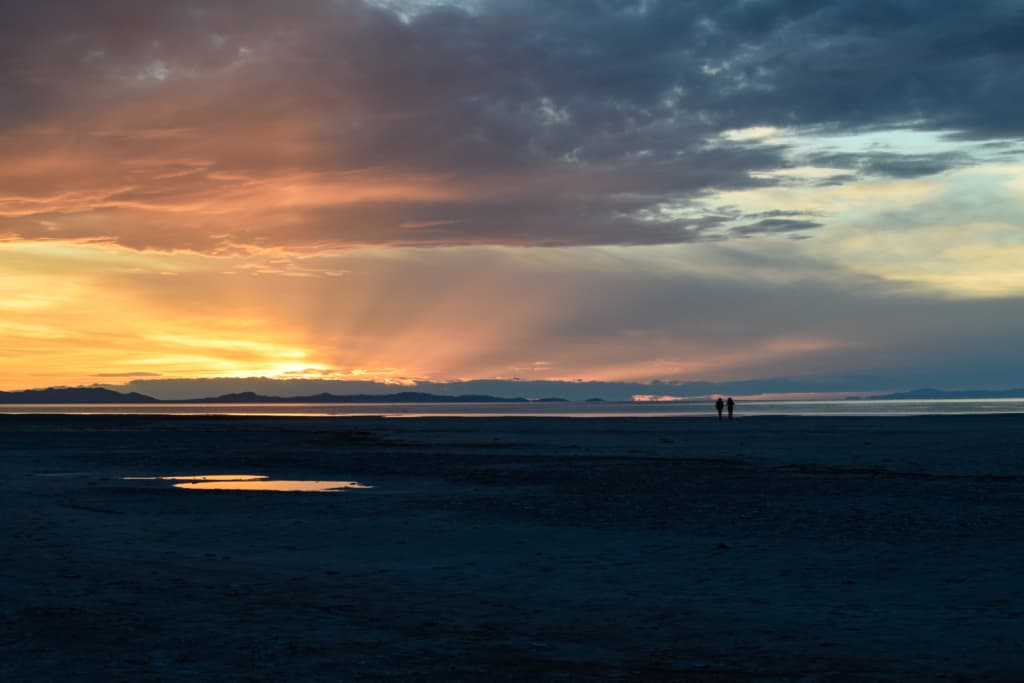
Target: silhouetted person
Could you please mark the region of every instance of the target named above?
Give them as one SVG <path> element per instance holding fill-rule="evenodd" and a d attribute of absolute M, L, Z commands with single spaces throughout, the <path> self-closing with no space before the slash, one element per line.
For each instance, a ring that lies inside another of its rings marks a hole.
<path fill-rule="evenodd" d="M 732 397 L 729 397 L 726 403 L 728 411 L 728 416 L 731 421 L 733 417 L 735 403 Z"/>
<path fill-rule="evenodd" d="M 721 420 L 723 414 L 724 402 L 722 398 L 719 396 L 715 403 L 715 407 L 718 415 L 718 419 Z"/>

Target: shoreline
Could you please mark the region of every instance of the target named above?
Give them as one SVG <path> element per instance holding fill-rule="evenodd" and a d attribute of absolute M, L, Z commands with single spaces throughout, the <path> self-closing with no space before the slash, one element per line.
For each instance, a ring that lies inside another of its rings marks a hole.
<path fill-rule="evenodd" d="M 0 404 L 0 414 L 17 415 L 54 414 L 95 415 L 231 415 L 261 417 L 472 417 L 497 418 L 503 417 L 672 418 L 715 417 L 714 402 L 702 401 L 632 401 L 614 402 L 526 401 L 510 403 L 491 402 L 477 403 L 465 402 L 303 403 L 291 401 L 278 403 L 125 403 L 108 403 Z M 1024 415 L 1024 399 L 997 398 L 980 399 L 797 400 L 779 400 L 739 401 L 735 419 L 755 417 L 910 417 L 922 415 L 976 415 L 997 414 Z"/>

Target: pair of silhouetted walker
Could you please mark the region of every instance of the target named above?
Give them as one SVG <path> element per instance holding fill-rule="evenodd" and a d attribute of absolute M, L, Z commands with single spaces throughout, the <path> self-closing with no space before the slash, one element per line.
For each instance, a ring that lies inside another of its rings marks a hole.
<path fill-rule="evenodd" d="M 723 416 L 723 408 L 727 408 L 728 414 L 730 421 L 733 417 L 735 402 L 732 397 L 728 397 L 727 401 L 723 401 L 722 397 L 720 397 L 715 401 L 715 406 L 718 415 L 718 419 L 721 420 Z"/>

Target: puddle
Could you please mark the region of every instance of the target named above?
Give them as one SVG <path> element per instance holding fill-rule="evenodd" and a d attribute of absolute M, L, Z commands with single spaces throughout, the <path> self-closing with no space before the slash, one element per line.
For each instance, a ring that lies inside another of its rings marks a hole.
<path fill-rule="evenodd" d="M 174 488 L 209 490 L 281 491 L 288 492 L 332 492 L 347 489 L 368 489 L 374 487 L 351 481 L 323 480 L 273 480 L 264 475 L 240 474 L 221 474 L 215 475 L 128 477 L 123 477 L 124 480 L 157 480 L 178 482 L 173 484 Z"/>
<path fill-rule="evenodd" d="M 162 476 L 128 476 L 121 478 L 124 480 L 157 480 L 194 482 L 233 481 L 268 480 L 267 475 L 237 474 L 220 474 L 216 475 L 184 475 Z"/>
<path fill-rule="evenodd" d="M 292 491 L 305 492 L 328 492 L 346 489 L 368 489 L 373 487 L 350 481 L 286 480 L 268 480 L 202 481 L 173 484 L 176 488 L 199 489 L 232 490 Z"/>

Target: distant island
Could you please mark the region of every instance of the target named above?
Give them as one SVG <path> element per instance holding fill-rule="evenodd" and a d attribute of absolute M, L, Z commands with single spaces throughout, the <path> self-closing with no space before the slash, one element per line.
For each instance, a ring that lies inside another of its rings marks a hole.
<path fill-rule="evenodd" d="M 0 404 L 89 404 L 148 403 L 152 404 L 161 403 L 159 399 L 135 392 L 127 393 L 121 393 L 106 389 L 80 387 L 74 388 L 61 387 L 8 392 L 0 392 Z"/>
<path fill-rule="evenodd" d="M 418 392 L 402 392 L 380 395 L 359 394 L 353 395 L 338 395 L 323 393 L 308 396 L 286 397 L 267 396 L 249 392 L 227 394 L 214 397 L 177 400 L 163 400 L 135 392 L 122 393 L 103 388 L 73 387 L 52 388 L 5 392 L 0 392 L 0 404 L 181 404 L 246 403 L 250 404 L 305 403 L 525 403 L 530 401 L 523 397 L 507 398 L 476 394 L 449 396 Z M 560 401 L 565 399 L 545 398 L 540 401 Z"/>

